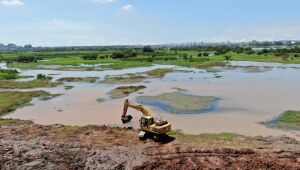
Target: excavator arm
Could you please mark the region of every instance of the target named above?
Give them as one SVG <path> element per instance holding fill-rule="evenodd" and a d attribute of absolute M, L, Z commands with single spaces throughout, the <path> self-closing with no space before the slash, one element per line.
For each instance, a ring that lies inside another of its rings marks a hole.
<path fill-rule="evenodd" d="M 135 109 L 135 110 L 139 110 L 143 115 L 144 116 L 151 116 L 150 112 L 145 108 L 141 105 L 128 100 L 127 98 L 124 103 L 123 112 L 121 117 L 123 123 L 127 123 L 131 121 L 132 117 L 131 115 L 126 115 L 129 107 Z"/>

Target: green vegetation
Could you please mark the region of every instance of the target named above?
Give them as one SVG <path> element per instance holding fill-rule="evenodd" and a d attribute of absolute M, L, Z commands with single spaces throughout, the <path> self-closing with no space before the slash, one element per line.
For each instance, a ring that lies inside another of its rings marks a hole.
<path fill-rule="evenodd" d="M 266 122 L 263 122 L 261 123 L 269 127 L 274 128 L 278 128 L 292 130 L 300 130 L 300 111 L 295 111 L 289 110 L 284 112 L 274 119 L 270 121 Z"/>
<path fill-rule="evenodd" d="M 74 88 L 74 86 L 68 85 L 66 86 L 64 86 L 65 91 L 66 90 L 69 90 Z"/>
<path fill-rule="evenodd" d="M 81 129 L 81 127 L 79 126 L 64 126 L 62 127 L 61 127 L 57 130 L 59 131 L 69 133 L 73 133 Z"/>
<path fill-rule="evenodd" d="M 38 97 L 50 95 L 48 92 L 42 91 L 24 92 L 11 91 L 9 92 L 0 92 L 0 115 L 2 115 L 15 110 L 16 109 L 21 106 L 23 106 L 29 102 L 30 102 L 33 97 Z"/>
<path fill-rule="evenodd" d="M 27 120 L 22 120 L 8 119 L 0 119 L 0 126 L 6 125 L 7 126 L 23 125 L 26 124 L 31 124 L 34 122 Z"/>
<path fill-rule="evenodd" d="M 29 88 L 46 87 L 54 87 L 63 83 L 59 82 L 51 82 L 47 80 L 42 80 L 36 79 L 36 80 L 20 82 L 10 80 L 6 80 L 0 81 L 0 88 L 11 89 L 17 89 L 15 88 L 24 89 Z"/>
<path fill-rule="evenodd" d="M 164 110 L 168 111 L 172 113 L 176 113 L 180 114 L 183 113 L 189 114 L 194 113 L 198 113 L 201 111 L 205 111 L 209 110 L 214 109 L 214 103 L 219 100 L 218 98 L 210 96 L 201 96 L 189 95 L 179 92 L 175 92 L 171 93 L 167 93 L 156 96 L 142 96 L 138 97 L 138 101 L 142 103 L 142 104 L 146 104 L 158 107 Z"/>
<path fill-rule="evenodd" d="M 81 64 L 107 64 L 105 65 L 96 66 L 97 70 L 112 69 L 118 69 L 138 67 L 149 66 L 153 64 L 165 64 L 189 67 L 204 68 L 223 65 L 228 61 L 255 61 L 268 62 L 291 63 L 296 63 L 300 64 L 300 48 L 296 46 L 285 48 L 272 49 L 254 50 L 250 47 L 236 46 L 199 46 L 185 47 L 163 48 L 154 48 L 150 46 L 146 46 L 142 48 L 121 48 L 113 47 L 89 49 L 80 48 L 76 49 L 56 49 L 59 51 L 51 50 L 32 51 L 22 52 L 13 52 L 0 54 L 2 55 L 2 60 L 11 63 L 9 67 L 28 69 L 38 69 L 39 64 L 40 65 L 79 66 Z M 93 67 L 90 67 L 89 69 L 93 70 Z"/>
<path fill-rule="evenodd" d="M 300 130 L 300 111 L 293 111 L 289 110 L 291 111 L 287 111 L 280 115 L 278 119 L 279 126 L 282 127 L 299 128 Z"/>
<path fill-rule="evenodd" d="M 155 69 L 150 71 L 144 72 L 150 76 L 155 77 L 162 77 L 167 73 L 174 72 L 174 69 Z"/>
<path fill-rule="evenodd" d="M 97 81 L 98 77 L 63 77 L 65 78 L 61 78 L 56 81 L 63 82 L 82 82 L 95 83 Z"/>
<path fill-rule="evenodd" d="M 105 101 L 105 99 L 103 98 L 98 98 L 95 100 L 99 103 L 101 103 Z"/>
<path fill-rule="evenodd" d="M 222 141 L 231 142 L 235 140 L 236 139 L 241 138 L 245 138 L 244 136 L 230 133 L 211 134 L 204 134 L 194 135 L 181 133 L 180 131 L 172 131 L 168 134 L 173 137 L 174 137 L 178 140 L 189 142 L 199 142 Z"/>
<path fill-rule="evenodd" d="M 145 88 L 147 87 L 144 86 L 123 86 L 119 87 L 115 88 L 117 89 L 112 90 L 111 94 L 111 98 L 114 99 L 122 98 L 127 96 L 132 93 L 136 92 Z"/>
<path fill-rule="evenodd" d="M 147 78 L 146 76 L 138 75 L 127 75 L 125 76 L 106 76 L 104 80 L 102 81 L 103 83 L 118 84 L 124 84 L 137 83 L 142 81 L 146 78 Z"/>
<path fill-rule="evenodd" d="M 16 70 L 8 70 L 0 69 L 0 80 L 7 80 L 16 79 L 20 77 L 18 71 Z"/>

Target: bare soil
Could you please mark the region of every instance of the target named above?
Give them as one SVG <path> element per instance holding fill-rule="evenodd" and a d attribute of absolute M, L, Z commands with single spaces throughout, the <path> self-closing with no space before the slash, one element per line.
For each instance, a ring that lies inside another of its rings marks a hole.
<path fill-rule="evenodd" d="M 140 142 L 137 136 L 138 131 L 130 128 L 117 128 L 102 126 L 97 126 L 75 127 L 58 125 L 44 126 L 33 124 L 28 124 L 20 125 L 17 124 L 13 125 L 2 125 L 0 128 L 0 167 L 3 169 L 211 169 L 296 169 L 300 169 L 300 142 L 287 137 L 260 137 L 250 138 L 246 141 L 242 138 L 237 138 L 232 141 L 207 141 L 199 142 L 177 139 L 169 137 L 158 143 L 154 142 L 151 138 Z"/>

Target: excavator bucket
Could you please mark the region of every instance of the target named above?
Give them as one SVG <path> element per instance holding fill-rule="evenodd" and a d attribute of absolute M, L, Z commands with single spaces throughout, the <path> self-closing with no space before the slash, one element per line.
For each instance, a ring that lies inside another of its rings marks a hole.
<path fill-rule="evenodd" d="M 132 119 L 133 117 L 131 115 L 127 115 L 121 118 L 123 124 L 129 123 Z"/>

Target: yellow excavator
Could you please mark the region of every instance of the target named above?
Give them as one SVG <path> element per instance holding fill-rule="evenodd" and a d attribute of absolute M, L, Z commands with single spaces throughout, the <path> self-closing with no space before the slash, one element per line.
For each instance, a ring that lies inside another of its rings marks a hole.
<path fill-rule="evenodd" d="M 155 141 L 159 140 L 164 136 L 170 131 L 171 131 L 171 125 L 169 122 L 165 121 L 156 121 L 149 111 L 141 105 L 128 100 L 127 98 L 124 103 L 123 113 L 121 117 L 123 124 L 127 123 L 131 121 L 132 117 L 131 115 L 126 115 L 129 107 L 140 111 L 143 115 L 140 120 L 140 131 L 139 138 L 141 139 L 145 139 L 148 135 L 152 135 Z"/>

